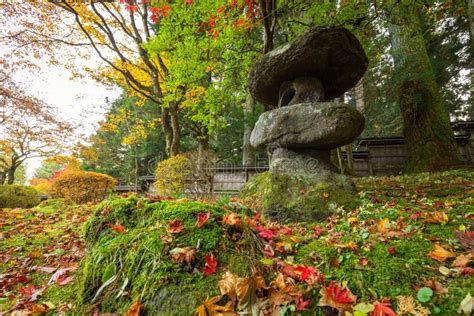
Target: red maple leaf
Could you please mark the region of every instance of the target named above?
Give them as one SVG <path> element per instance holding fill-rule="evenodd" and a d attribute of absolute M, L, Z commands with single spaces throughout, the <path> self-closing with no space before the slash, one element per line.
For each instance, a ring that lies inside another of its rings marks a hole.
<path fill-rule="evenodd" d="M 189 5 L 193 3 L 194 0 L 184 0 L 185 3 Z"/>
<path fill-rule="evenodd" d="M 395 252 L 397 252 L 395 247 L 394 246 L 390 246 L 388 249 L 388 252 L 393 255 L 397 253 Z"/>
<path fill-rule="evenodd" d="M 375 303 L 374 306 L 374 310 L 371 315 L 372 316 L 396 316 L 396 313 L 392 310 L 391 305 L 390 303 Z"/>
<path fill-rule="evenodd" d="M 108 226 L 116 232 L 119 233 L 125 233 L 125 227 L 122 225 L 118 224 L 112 225 L 113 224 L 108 224 Z"/>
<path fill-rule="evenodd" d="M 281 233 L 287 235 L 293 235 L 293 230 L 290 228 L 286 227 L 282 227 L 280 230 Z"/>
<path fill-rule="evenodd" d="M 21 286 L 18 288 L 20 292 L 23 296 L 23 297 L 27 299 L 31 298 L 36 291 L 36 289 L 34 285 L 33 284 L 29 284 L 25 286 L 27 287 L 21 287 Z"/>
<path fill-rule="evenodd" d="M 319 225 L 317 225 L 313 227 L 314 233 L 313 235 L 316 237 L 318 237 L 324 232 L 324 228 Z"/>
<path fill-rule="evenodd" d="M 437 201 L 433 203 L 433 207 L 436 209 L 440 208 L 440 207 L 444 206 L 444 202 L 438 201 Z"/>
<path fill-rule="evenodd" d="M 211 214 L 210 211 L 207 213 L 197 213 L 198 219 L 195 225 L 195 226 L 199 228 L 200 227 L 204 225 L 209 219 Z"/>
<path fill-rule="evenodd" d="M 169 226 L 167 231 L 170 233 L 177 233 L 181 232 L 184 228 L 184 226 L 182 222 L 178 219 L 176 219 L 169 222 Z"/>
<path fill-rule="evenodd" d="M 297 266 L 294 270 L 300 273 L 300 279 L 301 281 L 305 281 L 310 284 L 312 284 L 317 281 L 318 282 L 322 282 L 324 281 L 324 277 L 316 268 L 303 265 L 299 265 L 301 266 Z"/>
<path fill-rule="evenodd" d="M 217 261 L 214 255 L 206 255 L 205 258 L 206 263 L 202 270 L 202 272 L 206 275 L 211 275 L 216 273 L 217 263 Z"/>
<path fill-rule="evenodd" d="M 278 232 L 277 230 L 267 229 L 262 226 L 258 226 L 255 228 L 259 231 L 258 235 L 264 239 L 269 240 L 270 240 L 273 238 L 279 237 L 278 236 Z"/>
<path fill-rule="evenodd" d="M 421 215 L 421 212 L 418 211 L 414 213 L 409 217 L 410 220 L 414 220 L 418 219 Z"/>
<path fill-rule="evenodd" d="M 302 295 L 301 295 L 297 297 L 295 301 L 297 310 L 300 311 L 307 310 L 307 308 L 311 303 L 311 299 L 305 300 L 304 299 Z"/>

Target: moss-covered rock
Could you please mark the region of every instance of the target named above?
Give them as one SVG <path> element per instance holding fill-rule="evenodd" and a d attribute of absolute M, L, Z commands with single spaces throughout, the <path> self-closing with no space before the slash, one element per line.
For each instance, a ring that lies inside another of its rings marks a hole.
<path fill-rule="evenodd" d="M 255 200 L 261 205 L 265 219 L 270 220 L 275 220 L 280 222 L 309 221 L 317 221 L 326 218 L 341 208 L 351 209 L 356 207 L 358 202 L 353 193 L 342 186 L 337 186 L 328 182 L 319 181 L 313 178 L 292 176 L 287 174 L 278 174 L 270 172 L 266 172 L 255 176 L 248 182 L 241 192 L 243 198 Z"/>
<path fill-rule="evenodd" d="M 243 276 L 249 274 L 253 265 L 258 261 L 262 254 L 256 254 L 251 234 L 242 229 L 222 224 L 221 219 L 228 211 L 223 207 L 197 202 L 164 201 L 151 202 L 133 196 L 125 199 L 117 198 L 105 201 L 97 206 L 94 215 L 85 227 L 85 237 L 87 242 L 88 254 L 79 271 L 79 295 L 77 304 L 79 312 L 87 313 L 98 306 L 102 312 L 125 312 L 133 302 L 140 301 L 143 305 L 143 312 L 147 315 L 190 315 L 209 296 L 218 295 L 217 275 L 205 276 L 200 270 L 205 264 L 205 255 L 212 254 L 216 257 L 219 271 L 228 270 Z M 197 251 L 195 259 L 191 264 L 173 262 L 169 251 L 178 247 L 183 248 L 189 247 Z M 169 224 L 173 220 L 180 220 L 184 226 L 183 232 L 173 234 L 168 232 Z M 201 227 L 196 227 L 197 213 L 211 213 L 210 219 Z M 115 224 L 124 226 L 125 232 L 113 230 Z M 235 247 L 234 241 L 238 241 L 239 247 Z"/>

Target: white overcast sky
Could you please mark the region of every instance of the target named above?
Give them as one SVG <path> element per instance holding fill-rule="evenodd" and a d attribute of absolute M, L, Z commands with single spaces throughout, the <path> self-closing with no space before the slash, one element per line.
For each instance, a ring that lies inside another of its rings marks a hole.
<path fill-rule="evenodd" d="M 103 119 L 109 105 L 106 101 L 107 98 L 110 102 L 118 98 L 121 92 L 120 88 L 106 86 L 90 78 L 72 79 L 72 75 L 70 71 L 64 67 L 48 65 L 44 60 L 39 59 L 36 63 L 40 69 L 33 72 L 23 69 L 16 69 L 13 77 L 14 81 L 30 94 L 44 101 L 54 107 L 57 111 L 59 117 L 66 121 L 80 125 L 77 132 L 85 137 L 80 137 L 81 141 L 85 142 L 88 136 L 92 134 L 97 126 L 98 122 Z M 41 159 L 29 159 L 27 163 L 28 176 L 31 177 L 34 171 L 41 164 Z M 78 55 L 78 60 L 73 62 L 77 65 L 99 65 L 100 61 L 96 55 L 91 55 L 92 59 L 82 61 Z M 2 50 L 5 47 L 0 47 L 0 56 Z"/>

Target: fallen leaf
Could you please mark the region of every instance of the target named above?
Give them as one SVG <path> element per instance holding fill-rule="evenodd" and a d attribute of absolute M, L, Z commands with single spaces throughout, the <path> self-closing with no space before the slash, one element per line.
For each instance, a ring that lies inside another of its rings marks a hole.
<path fill-rule="evenodd" d="M 185 248 L 176 247 L 170 251 L 171 259 L 173 262 L 181 264 L 185 263 L 189 265 L 195 260 L 196 250 L 191 247 L 183 247 Z"/>
<path fill-rule="evenodd" d="M 470 253 L 466 254 L 462 254 L 456 257 L 452 265 L 454 267 L 462 268 L 467 267 L 468 264 L 472 261 L 473 261 L 474 254 L 473 253 Z"/>
<path fill-rule="evenodd" d="M 380 303 L 376 302 L 374 305 L 374 310 L 371 316 L 397 316 L 397 315 L 393 310 L 390 303 Z"/>
<path fill-rule="evenodd" d="M 239 281 L 239 276 L 229 271 L 227 271 L 222 275 L 222 279 L 218 282 L 219 290 L 220 288 L 221 295 L 227 295 L 231 300 L 235 302 L 237 298 L 236 289 L 237 285 Z"/>
<path fill-rule="evenodd" d="M 452 252 L 443 248 L 443 247 L 437 244 L 435 244 L 432 251 L 428 253 L 428 256 L 437 261 L 442 262 L 446 261 L 449 258 L 455 257 L 455 254 Z"/>
<path fill-rule="evenodd" d="M 274 238 L 278 237 L 278 231 L 273 229 L 267 229 L 262 226 L 257 226 L 256 229 L 257 229 L 259 233 L 258 234 L 259 236 L 266 240 L 270 240 Z"/>
<path fill-rule="evenodd" d="M 391 255 L 395 255 L 397 252 L 395 247 L 394 246 L 390 246 L 388 249 L 388 251 Z"/>
<path fill-rule="evenodd" d="M 474 251 L 474 231 L 466 231 L 464 232 L 460 231 L 456 231 L 455 234 L 461 246 L 465 249 L 470 251 Z"/>
<path fill-rule="evenodd" d="M 281 227 L 280 230 L 281 233 L 285 235 L 293 235 L 293 230 L 291 228 L 285 227 Z"/>
<path fill-rule="evenodd" d="M 300 274 L 300 280 L 309 284 L 315 284 L 313 283 L 318 282 L 320 283 L 324 282 L 324 277 L 316 268 L 303 265 L 298 266 L 293 270 Z"/>
<path fill-rule="evenodd" d="M 435 280 L 429 280 L 425 282 L 425 285 L 429 288 L 430 288 L 438 295 L 444 295 L 448 293 L 448 289 L 444 288 L 444 286 L 439 282 Z"/>
<path fill-rule="evenodd" d="M 181 232 L 184 228 L 183 222 L 178 219 L 176 219 L 169 222 L 169 226 L 167 232 L 175 234 Z"/>
<path fill-rule="evenodd" d="M 473 311 L 474 307 L 474 298 L 472 298 L 470 293 L 468 293 L 464 299 L 461 302 L 457 312 L 460 313 L 462 312 L 463 313 L 466 315 L 471 315 Z"/>
<path fill-rule="evenodd" d="M 384 233 L 387 231 L 389 224 L 389 219 L 386 218 L 381 220 L 377 223 L 377 228 L 378 232 L 383 234 Z"/>
<path fill-rule="evenodd" d="M 300 296 L 298 296 L 295 301 L 297 310 L 299 311 L 303 311 L 308 309 L 308 307 L 311 303 L 311 299 L 305 300 L 304 299 L 302 295 Z"/>
<path fill-rule="evenodd" d="M 232 212 L 228 212 L 223 218 L 223 222 L 228 225 L 234 226 L 235 225 L 239 225 L 241 224 L 241 220 L 238 216 L 238 215 Z"/>
<path fill-rule="evenodd" d="M 284 254 L 289 254 L 293 252 L 292 244 L 287 242 L 277 242 L 275 246 L 276 246 L 275 249 L 277 251 Z"/>
<path fill-rule="evenodd" d="M 328 306 L 334 309 L 336 309 L 341 313 L 352 310 L 352 304 L 356 302 L 357 298 L 356 296 L 352 294 L 350 290 L 346 287 L 342 288 L 334 282 L 331 282 L 329 287 L 323 286 L 320 292 L 321 296 L 318 306 Z"/>
<path fill-rule="evenodd" d="M 196 314 L 198 314 L 198 316 L 219 315 L 223 315 L 227 316 L 234 315 L 239 315 L 235 313 L 234 314 L 234 310 L 231 304 L 227 304 L 225 306 L 217 305 L 216 303 L 220 301 L 222 298 L 222 296 L 216 296 L 209 299 L 208 299 L 201 305 L 196 309 Z M 232 303 L 232 301 L 229 301 L 229 303 Z"/>
<path fill-rule="evenodd" d="M 127 311 L 126 316 L 140 316 L 140 313 L 142 305 L 140 302 L 141 301 L 136 301 L 135 303 L 131 305 Z"/>
<path fill-rule="evenodd" d="M 211 275 L 216 273 L 217 265 L 217 261 L 214 255 L 206 255 L 205 258 L 206 263 L 202 270 L 202 272 L 206 275 Z"/>
<path fill-rule="evenodd" d="M 449 219 L 445 212 L 440 211 L 436 211 L 432 213 L 427 213 L 425 216 L 425 221 L 426 223 L 430 223 L 447 224 L 449 220 Z"/>
<path fill-rule="evenodd" d="M 195 225 L 198 228 L 203 226 L 209 219 L 211 214 L 210 211 L 206 213 L 197 213 L 198 220 L 197 221 Z"/>

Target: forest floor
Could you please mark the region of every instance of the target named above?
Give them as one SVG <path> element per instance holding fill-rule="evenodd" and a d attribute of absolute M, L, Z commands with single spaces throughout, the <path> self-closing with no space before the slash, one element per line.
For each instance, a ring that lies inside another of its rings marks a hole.
<path fill-rule="evenodd" d="M 215 310 L 231 314 L 239 308 L 253 308 L 248 300 L 253 300 L 266 310 L 281 315 L 297 312 L 321 315 L 336 315 L 337 311 L 347 311 L 355 315 L 456 315 L 459 311 L 468 315 L 472 312 L 474 245 L 473 223 L 474 213 L 474 170 L 458 170 L 439 173 L 391 177 L 357 178 L 356 182 L 359 190 L 360 207 L 331 217 L 326 222 L 282 225 L 247 221 L 264 248 L 258 262 L 260 276 L 244 279 L 227 272 L 218 259 L 194 252 L 187 263 L 195 265 L 190 275 L 199 274 L 212 281 L 215 287 L 197 310 L 198 315 L 206 315 Z M 86 251 L 82 225 L 92 214 L 92 207 L 58 207 L 54 205 L 29 209 L 0 209 L 0 311 L 15 311 L 15 315 L 28 315 L 32 312 L 57 314 L 66 313 L 77 304 L 77 277 L 75 273 Z M 243 217 L 236 212 L 219 217 L 213 213 L 210 218 L 198 213 L 198 221 L 178 230 L 174 227 L 173 236 L 199 230 L 202 225 L 235 225 L 242 222 Z M 109 225 L 111 233 L 107 239 L 124 238 L 134 230 L 123 222 Z M 130 296 L 124 309 L 131 315 L 139 315 L 140 303 Z M 173 257 L 171 264 L 180 265 L 180 260 Z M 242 282 L 248 284 L 242 296 Z M 179 223 L 171 220 L 170 227 Z M 254 282 L 251 296 L 250 281 Z"/>

